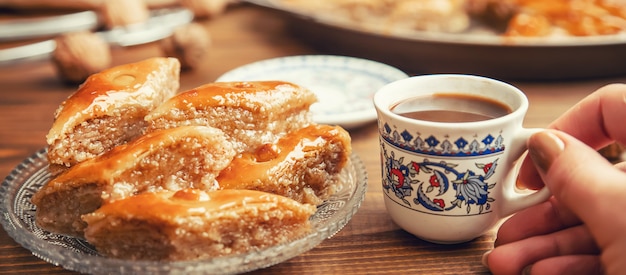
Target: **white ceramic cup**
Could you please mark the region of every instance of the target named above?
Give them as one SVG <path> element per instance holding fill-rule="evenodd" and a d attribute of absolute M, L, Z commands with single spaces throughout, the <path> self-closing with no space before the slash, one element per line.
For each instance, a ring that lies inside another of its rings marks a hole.
<path fill-rule="evenodd" d="M 528 108 L 528 101 L 523 92 L 511 85 L 492 79 L 472 75 L 436 74 L 411 77 L 393 82 L 381 88 L 374 96 L 374 103 L 377 111 L 381 158 L 383 196 L 388 213 L 396 224 L 413 235 L 430 242 L 446 244 L 460 243 L 470 241 L 486 233 L 500 220 L 515 212 L 547 200 L 551 194 L 547 188 L 534 192 L 523 191 L 516 188 L 519 160 L 526 150 L 526 140 L 540 129 L 524 129 L 522 123 Z M 412 119 L 395 113 L 390 110 L 400 102 L 416 97 L 436 94 L 448 93 L 469 95 L 492 99 L 510 107 L 511 113 L 487 120 L 468 122 L 437 122 Z"/>

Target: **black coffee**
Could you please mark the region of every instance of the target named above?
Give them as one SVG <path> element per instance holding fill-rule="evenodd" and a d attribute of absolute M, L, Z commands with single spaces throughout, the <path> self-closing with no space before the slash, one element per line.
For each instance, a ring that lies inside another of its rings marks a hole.
<path fill-rule="evenodd" d="M 414 97 L 400 102 L 391 107 L 391 111 L 402 116 L 419 120 L 438 122 L 471 122 L 487 120 L 503 116 L 512 112 L 511 108 L 503 103 L 486 97 L 455 93 L 439 93 L 430 95 Z"/>

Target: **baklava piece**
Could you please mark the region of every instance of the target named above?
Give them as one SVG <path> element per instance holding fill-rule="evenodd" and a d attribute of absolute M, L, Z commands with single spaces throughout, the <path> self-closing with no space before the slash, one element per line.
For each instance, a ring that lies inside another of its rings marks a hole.
<path fill-rule="evenodd" d="M 292 83 L 280 81 L 254 81 L 250 82 L 219 82 L 207 84 L 176 95 L 145 117 L 149 124 L 148 131 L 159 129 L 165 129 L 185 125 L 207 125 L 221 129 L 231 138 L 237 151 L 240 152 L 254 150 L 265 143 L 273 143 L 283 134 L 306 126 L 311 124 L 311 116 L 308 108 L 317 100 L 315 94 L 309 90 Z"/>
<path fill-rule="evenodd" d="M 76 164 L 46 184 L 33 196 L 32 201 L 37 207 L 36 222 L 42 228 L 52 232 L 81 237 L 85 225 L 80 218 L 81 215 L 94 211 L 104 203 L 141 193 L 168 190 L 176 191 L 186 188 L 196 188 L 209 191 L 217 189 L 215 178 L 221 170 L 227 167 L 236 154 L 233 148 L 222 131 L 215 128 L 203 126 L 186 126 L 152 132 L 126 144 L 120 145 L 98 157 Z"/>
<path fill-rule="evenodd" d="M 96 211 L 82 217 L 88 223 L 85 233 L 85 239 L 104 255 L 115 258 L 135 260 L 161 260 L 176 261 L 204 259 L 252 251 L 293 240 L 308 232 L 311 228 L 309 218 L 316 210 L 315 206 L 300 203 L 282 196 L 251 190 L 223 190 L 208 192 L 191 189 L 186 189 L 176 192 L 163 192 L 145 193 L 107 204 Z"/>
<path fill-rule="evenodd" d="M 341 170 L 345 167 L 351 153 L 351 139 L 347 131 L 338 126 L 320 125 L 314 124 L 307 127 L 289 133 L 273 144 L 267 144 L 259 147 L 256 151 L 243 153 L 234 158 L 229 166 L 220 173 L 217 179 L 221 189 L 246 189 L 259 190 L 285 196 L 300 202 L 318 205 L 334 193 L 340 183 L 338 178 Z"/>
<path fill-rule="evenodd" d="M 68 167 L 102 154 L 117 145 L 125 143 L 143 134 L 146 126 L 144 119 L 145 115 L 176 93 L 179 87 L 180 62 L 173 58 L 152 58 L 143 61 L 114 67 L 89 76 L 76 92 L 70 96 L 60 106 L 55 113 L 55 120 L 47 136 L 49 162 L 53 165 Z"/>

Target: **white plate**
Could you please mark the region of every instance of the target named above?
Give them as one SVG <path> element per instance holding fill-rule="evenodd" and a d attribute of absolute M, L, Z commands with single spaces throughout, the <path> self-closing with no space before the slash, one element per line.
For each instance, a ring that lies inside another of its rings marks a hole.
<path fill-rule="evenodd" d="M 377 90 L 386 84 L 409 76 L 396 68 L 377 62 L 369 60 L 344 56 L 322 55 L 302 55 L 276 58 L 255 62 L 235 69 L 220 76 L 216 82 L 237 81 L 280 80 L 292 82 L 309 89 L 317 95 L 319 101 L 311 106 L 314 121 L 318 123 L 339 125 L 345 128 L 354 128 L 375 120 L 376 114 L 372 101 L 373 95 Z"/>

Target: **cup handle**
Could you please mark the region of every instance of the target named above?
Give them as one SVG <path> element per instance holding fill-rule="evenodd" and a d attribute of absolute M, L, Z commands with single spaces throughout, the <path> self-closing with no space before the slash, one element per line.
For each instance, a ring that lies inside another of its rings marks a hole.
<path fill-rule="evenodd" d="M 527 150 L 527 141 L 530 137 L 532 135 L 545 129 L 535 128 L 529 129 L 523 128 L 516 136 L 511 145 L 511 149 L 512 151 L 509 156 L 514 160 L 517 160 L 513 169 L 507 174 L 504 182 L 505 186 L 501 189 L 503 194 L 502 198 L 505 202 L 501 204 L 500 203 L 501 209 L 500 217 L 505 217 L 531 206 L 545 201 L 550 198 L 551 194 L 548 188 L 544 186 L 543 188 L 535 192 L 529 191 L 528 192 L 520 190 L 516 187 L 516 183 L 522 161 L 525 155 L 525 151 Z"/>

